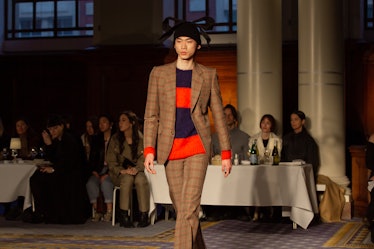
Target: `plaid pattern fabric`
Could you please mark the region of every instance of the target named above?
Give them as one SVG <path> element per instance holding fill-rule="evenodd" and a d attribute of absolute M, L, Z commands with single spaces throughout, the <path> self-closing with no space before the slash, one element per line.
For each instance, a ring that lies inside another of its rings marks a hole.
<path fill-rule="evenodd" d="M 211 153 L 211 134 L 208 107 L 212 112 L 215 126 L 222 151 L 226 152 L 225 156 L 231 157 L 230 153 L 231 148 L 228 130 L 223 112 L 223 108 L 216 70 L 195 63 L 192 72 L 190 110 L 192 121 L 200 138 L 205 150 L 206 154 L 199 154 L 178 160 L 170 160 L 166 168 L 166 172 L 172 201 L 177 211 L 177 219 L 175 233 L 175 248 L 205 248 L 198 217 L 198 213 L 206 170 Z M 149 78 L 147 101 L 144 118 L 144 155 L 157 149 L 156 157 L 159 164 L 165 164 L 169 157 L 176 134 L 175 128 L 176 122 L 176 62 L 160 66 L 154 67 Z"/>
<path fill-rule="evenodd" d="M 176 62 L 160 66 L 154 67 L 150 75 L 148 87 L 148 92 L 144 120 L 144 142 L 145 152 L 152 151 L 148 148 L 157 148 L 157 159 L 158 163 L 163 164 L 167 161 L 171 150 L 175 135 L 176 109 Z M 210 123 L 208 113 L 208 107 L 212 112 L 216 131 L 218 135 L 222 151 L 230 151 L 231 149 L 227 127 L 224 116 L 221 96 L 216 71 L 215 69 L 208 68 L 200 64 L 195 63 L 192 74 L 191 95 L 191 105 L 190 109 L 192 120 L 205 149 L 206 154 L 210 156 L 211 138 Z"/>
<path fill-rule="evenodd" d="M 166 167 L 166 176 L 168 181 L 170 194 L 177 215 L 174 244 L 174 248 L 188 249 L 191 248 L 206 248 L 201 231 L 199 219 L 199 210 L 202 191 L 206 173 L 209 158 L 205 154 L 200 154 L 183 159 L 169 161 Z"/>

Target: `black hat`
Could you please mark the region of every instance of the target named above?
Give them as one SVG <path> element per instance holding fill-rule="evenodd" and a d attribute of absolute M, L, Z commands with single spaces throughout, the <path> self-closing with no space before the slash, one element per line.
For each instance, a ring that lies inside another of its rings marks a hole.
<path fill-rule="evenodd" d="M 214 23 L 214 19 L 210 17 L 206 17 L 200 18 L 191 22 L 186 21 L 171 17 L 167 17 L 163 22 L 162 26 L 165 32 L 160 38 L 161 41 L 163 41 L 170 37 L 174 32 L 174 40 L 181 36 L 186 36 L 191 38 L 195 40 L 199 46 L 201 43 L 200 34 L 206 39 L 208 46 L 210 42 L 210 37 L 204 30 L 212 30 Z M 174 20 L 175 25 L 172 27 L 169 22 Z"/>
<path fill-rule="evenodd" d="M 59 115 L 51 115 L 48 119 L 47 124 L 47 128 L 55 126 L 64 124 L 64 122 L 63 118 Z"/>
<path fill-rule="evenodd" d="M 176 38 L 183 36 L 189 37 L 196 41 L 198 45 L 201 45 L 200 33 L 195 23 L 189 22 L 185 22 L 183 23 L 177 27 L 174 33 L 174 42 Z"/>

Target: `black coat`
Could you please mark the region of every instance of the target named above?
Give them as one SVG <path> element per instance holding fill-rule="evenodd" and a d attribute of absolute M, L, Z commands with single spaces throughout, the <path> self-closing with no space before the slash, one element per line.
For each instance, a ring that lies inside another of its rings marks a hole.
<path fill-rule="evenodd" d="M 91 142 L 91 149 L 89 157 L 88 164 L 90 175 L 95 171 L 99 174 L 100 174 L 104 167 L 105 155 L 105 150 L 106 152 L 105 145 L 104 137 L 103 133 L 99 133 L 99 134 L 93 136 Z"/>
<path fill-rule="evenodd" d="M 46 156 L 53 165 L 54 173 L 49 174 L 36 171 L 30 180 L 31 190 L 34 197 L 36 207 L 36 211 L 45 216 L 46 223 L 71 224 L 77 224 L 84 223 L 90 215 L 90 207 L 85 186 L 86 181 L 85 172 L 85 156 L 83 147 L 74 136 L 65 131 L 61 140 L 54 140 L 53 144 L 45 147 Z"/>
<path fill-rule="evenodd" d="M 300 133 L 296 133 L 292 132 L 284 136 L 282 140 L 282 150 L 281 161 L 291 161 L 297 159 L 302 159 L 307 163 L 312 164 L 315 179 L 317 178 L 319 169 L 320 163 L 319 149 L 317 144 L 310 134 L 304 129 Z"/>

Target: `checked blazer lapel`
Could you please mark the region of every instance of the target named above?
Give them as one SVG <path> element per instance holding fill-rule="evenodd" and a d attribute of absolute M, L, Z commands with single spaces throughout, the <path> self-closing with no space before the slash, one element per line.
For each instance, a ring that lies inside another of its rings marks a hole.
<path fill-rule="evenodd" d="M 203 82 L 202 72 L 198 64 L 196 62 L 192 73 L 191 92 L 191 114 L 195 108 L 196 105 L 200 95 Z"/>
<path fill-rule="evenodd" d="M 165 78 L 165 86 L 167 107 L 168 105 L 172 111 L 173 110 L 172 114 L 175 115 L 176 103 L 176 63 L 173 63 L 169 65 L 171 66 L 167 69 L 167 75 Z"/>

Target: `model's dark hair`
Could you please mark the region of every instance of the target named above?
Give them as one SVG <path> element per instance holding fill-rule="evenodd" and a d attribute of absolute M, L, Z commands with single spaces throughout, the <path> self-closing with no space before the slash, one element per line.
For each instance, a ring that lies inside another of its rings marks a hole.
<path fill-rule="evenodd" d="M 126 115 L 131 123 L 132 125 L 132 144 L 130 145 L 132 154 L 132 158 L 135 159 L 137 158 L 139 141 L 140 140 L 139 131 L 139 126 L 138 119 L 135 113 L 131 111 L 123 111 L 117 116 L 119 117 L 122 115 Z M 120 153 L 122 153 L 124 149 L 123 142 L 124 144 L 125 138 L 124 133 L 120 131 L 118 131 L 118 137 L 120 149 Z"/>
<path fill-rule="evenodd" d="M 274 117 L 270 114 L 267 114 L 263 115 L 261 119 L 259 124 L 261 129 L 261 124 L 264 119 L 268 119 L 270 121 L 271 125 L 270 131 L 273 132 L 275 131 L 276 127 L 276 122 Z"/>

